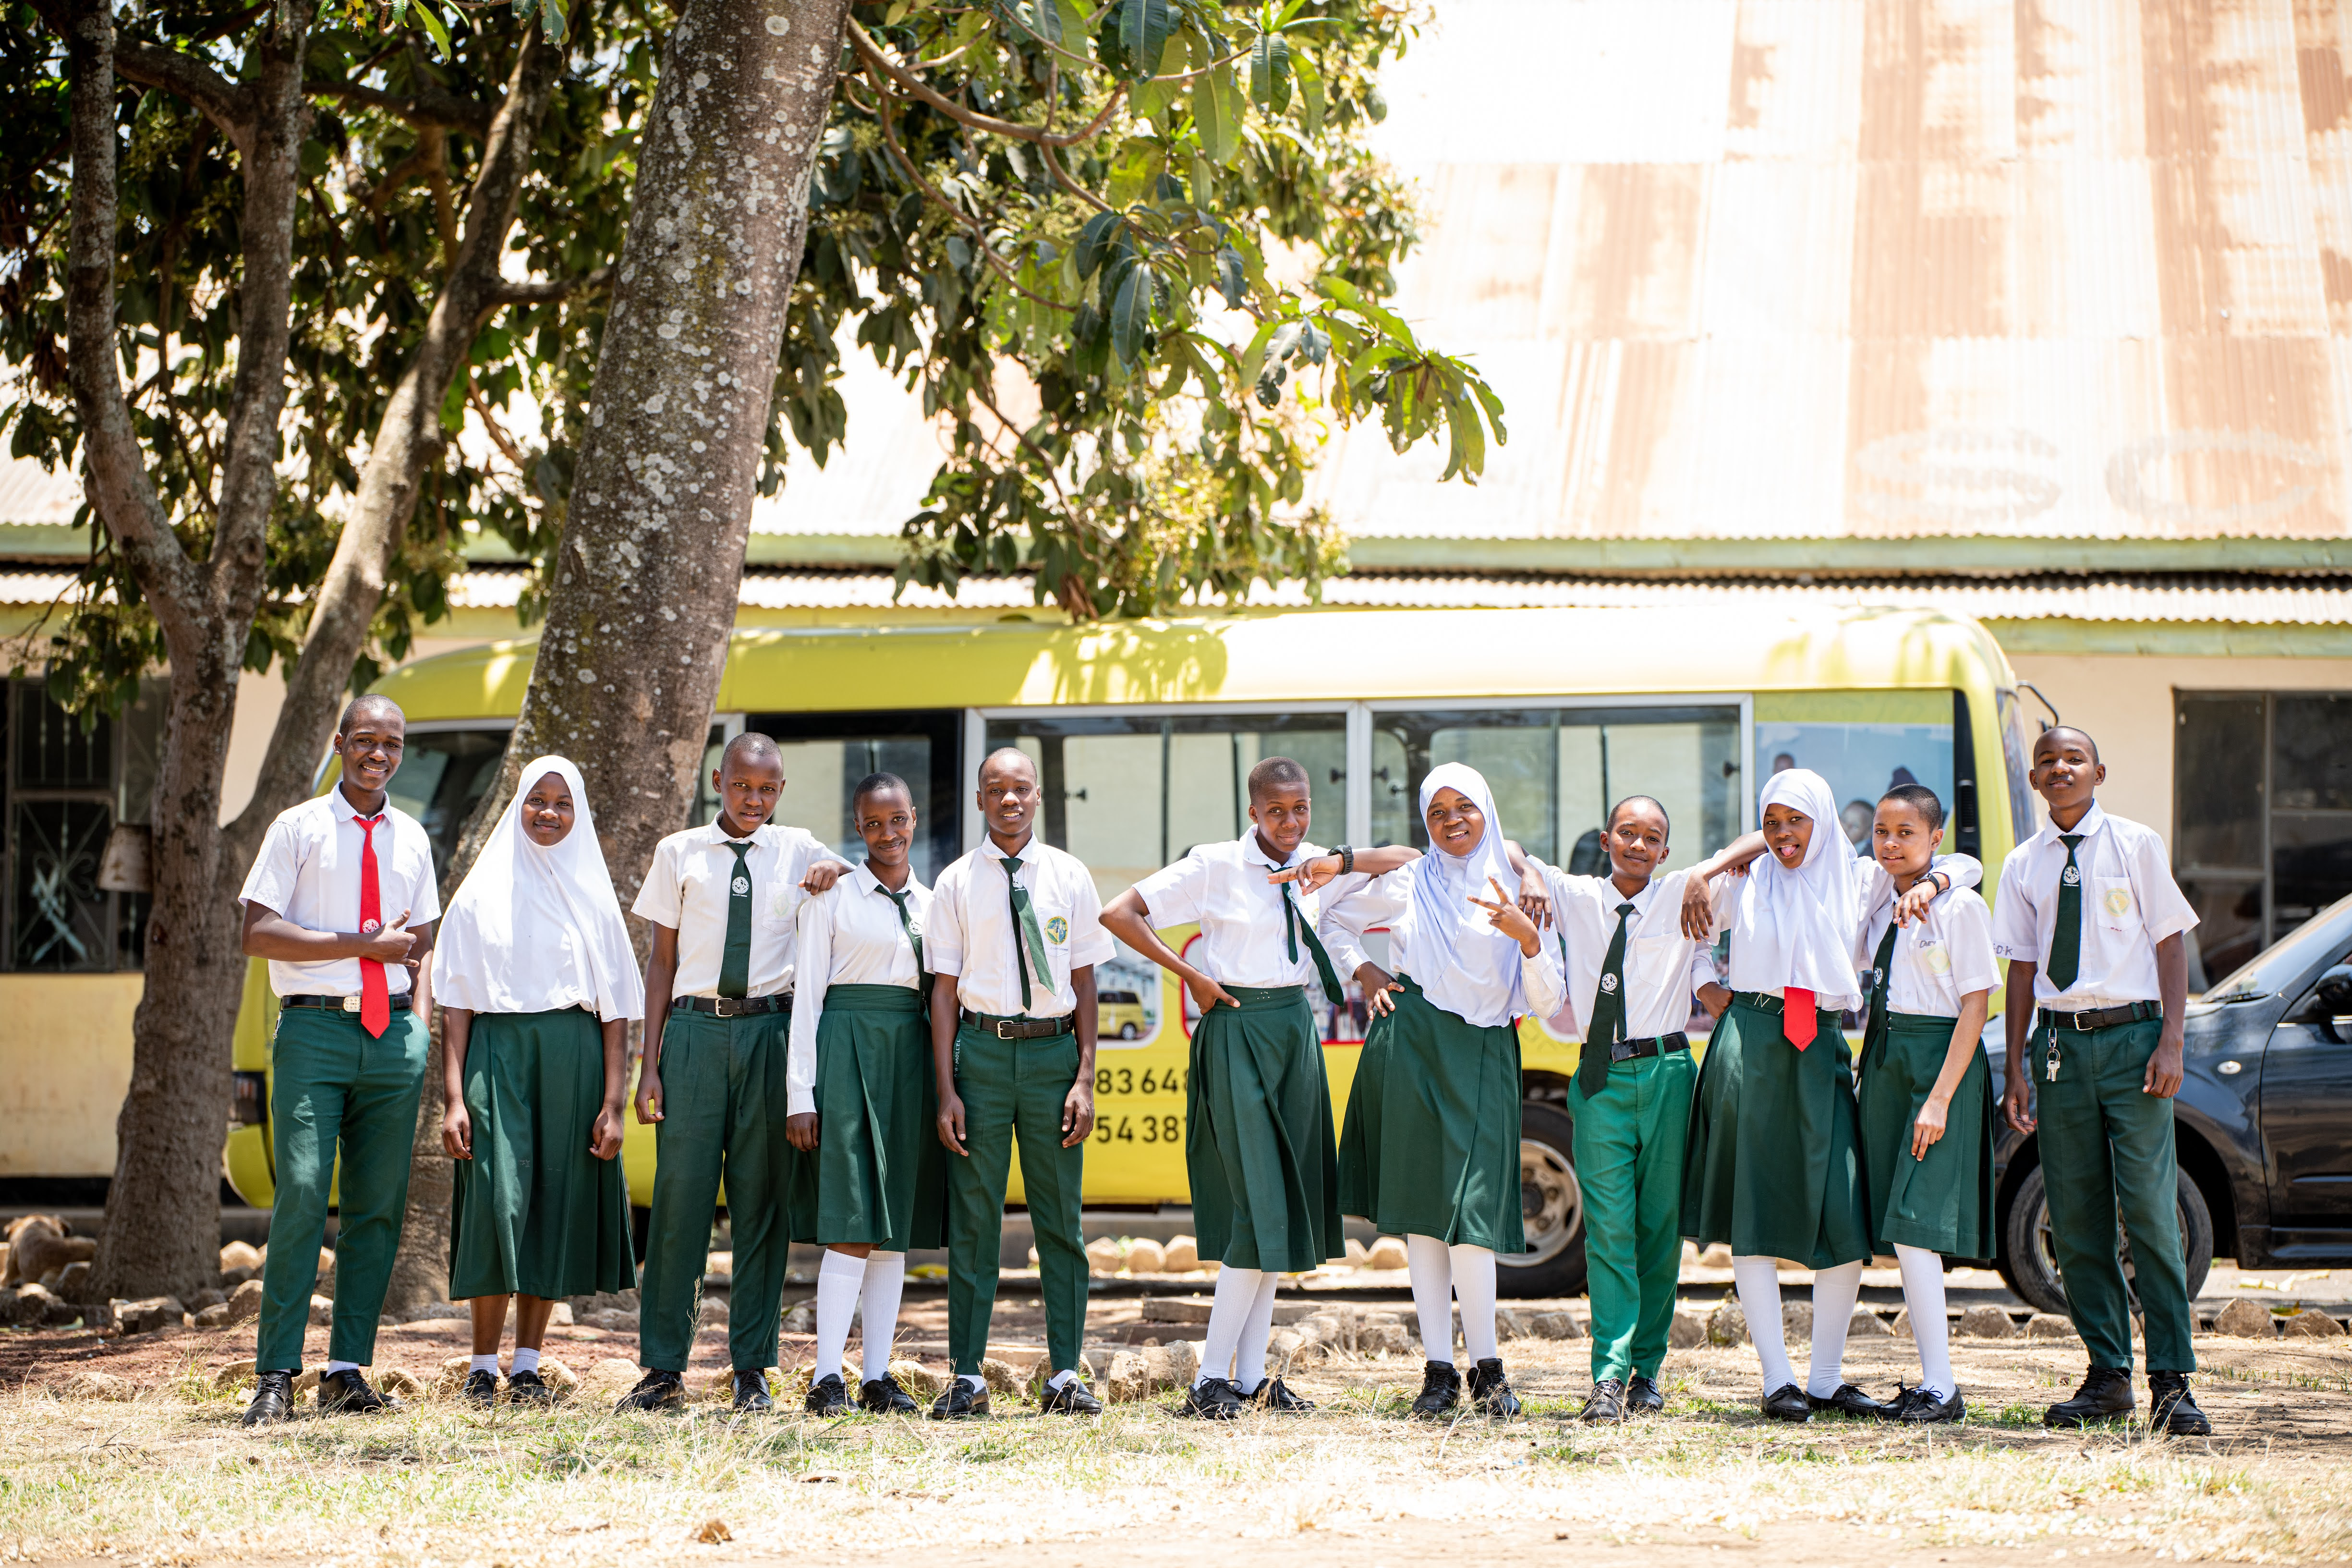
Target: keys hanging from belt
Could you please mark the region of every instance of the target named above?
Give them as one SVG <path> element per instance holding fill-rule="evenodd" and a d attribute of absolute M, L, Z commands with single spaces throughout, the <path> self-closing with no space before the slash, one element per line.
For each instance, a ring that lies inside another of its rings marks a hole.
<path fill-rule="evenodd" d="M 2053 1082 L 2058 1079 L 2061 1064 L 2061 1058 L 2057 1032 L 2053 1026 L 2049 1033 L 2049 1042 L 2045 1057 L 2045 1081 Z"/>

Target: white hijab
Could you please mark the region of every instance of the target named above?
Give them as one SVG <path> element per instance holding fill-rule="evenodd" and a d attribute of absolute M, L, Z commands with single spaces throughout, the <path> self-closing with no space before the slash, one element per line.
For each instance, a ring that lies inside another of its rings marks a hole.
<path fill-rule="evenodd" d="M 582 773 L 570 760 L 549 754 L 530 762 L 483 851 L 446 909 L 436 933 L 433 963 L 433 997 L 442 1005 L 482 1013 L 527 1014 L 574 1004 L 577 996 L 557 994 L 563 971 L 549 960 L 567 945 L 593 994 L 600 1019 L 640 1019 L 644 1015 L 643 982 L 597 836 Z M 564 780 L 575 805 L 574 826 L 561 842 L 547 847 L 533 842 L 522 827 L 523 803 L 538 781 L 551 773 Z"/>
<path fill-rule="evenodd" d="M 1789 769 L 1771 775 L 1761 791 L 1759 810 L 1778 803 L 1790 806 L 1810 817 L 1813 827 L 1803 861 L 1792 871 L 1768 850 L 1745 878 L 1731 931 L 1729 986 L 1736 992 L 1769 992 L 1798 987 L 1813 991 L 1823 1007 L 1848 1007 L 1860 1000 L 1853 957 L 1857 915 L 1857 881 L 1864 868 L 1841 828 L 1836 800 L 1825 780 L 1808 769 Z"/>
<path fill-rule="evenodd" d="M 1419 805 L 1424 823 L 1432 799 L 1440 789 L 1453 788 L 1476 805 L 1486 822 L 1483 836 L 1469 856 L 1457 858 L 1434 847 L 1409 868 L 1411 897 L 1398 924 L 1405 967 L 1433 1005 L 1475 1023 L 1493 1021 L 1497 1001 L 1506 998 L 1505 1017 L 1526 1010 L 1520 983 L 1521 952 L 1517 942 L 1493 928 L 1487 912 L 1466 901 L 1473 894 L 1492 900 L 1489 877 L 1509 896 L 1517 885 L 1504 845 L 1506 836 L 1486 782 L 1475 768 L 1450 762 L 1432 769 L 1420 786 Z"/>

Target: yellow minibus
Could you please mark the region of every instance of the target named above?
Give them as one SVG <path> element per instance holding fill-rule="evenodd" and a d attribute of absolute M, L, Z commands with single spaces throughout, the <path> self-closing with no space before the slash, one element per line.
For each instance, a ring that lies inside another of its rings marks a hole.
<path fill-rule="evenodd" d="M 1415 805 L 1421 778 L 1439 762 L 1467 761 L 1490 780 L 1506 832 L 1533 853 L 1574 871 L 1604 871 L 1600 832 L 1609 803 L 1632 792 L 1659 798 L 1673 820 L 1670 864 L 1689 864 L 1753 826 L 1759 779 L 1777 768 L 1801 764 L 1831 781 L 1860 852 L 1874 802 L 1895 782 L 1926 783 L 1951 805 L 1949 845 L 1994 866 L 2030 827 L 2017 682 L 1998 646 L 1975 621 L 1918 611 L 1728 609 L 1298 611 L 1082 626 L 1031 623 L 738 631 L 732 637 L 710 741 L 755 729 L 782 746 L 789 782 L 779 816 L 856 858 L 847 793 L 866 773 L 887 769 L 911 781 L 922 812 L 916 872 L 928 881 L 982 837 L 971 784 L 979 757 L 1009 744 L 1034 757 L 1045 788 L 1042 834 L 1087 863 L 1106 900 L 1193 846 L 1246 831 L 1244 775 L 1262 755 L 1290 754 L 1311 771 L 1316 840 L 1328 845 L 1423 841 Z M 1175 982 L 1123 948 L 1097 978 L 1107 997 L 1097 1063 L 1098 1121 L 1086 1167 L 1086 1199 L 1102 1206 L 1182 1205 L 1190 998 Z M 530 677 L 535 644 L 521 639 L 420 660 L 390 672 L 379 686 L 409 714 L 409 752 L 392 791 L 447 855 L 493 773 Z M 1523 1197 L 1531 1251 L 1506 1262 L 1506 1288 L 1522 1295 L 1572 1295 L 1583 1286 L 1582 1220 L 1565 1101 L 1578 1051 L 1566 1018 L 1523 1022 Z M 230 1181 L 252 1203 L 268 1202 L 268 995 L 257 983 L 236 1037 L 242 1118 L 226 1154 Z M 1318 1006 L 1336 1107 L 1344 1106 L 1366 1020 L 1352 987 L 1340 1007 Z M 634 1200 L 647 1202 L 654 1163 L 651 1130 L 632 1126 L 625 1153 Z M 716 814 L 706 785 L 697 795 L 700 821 Z"/>

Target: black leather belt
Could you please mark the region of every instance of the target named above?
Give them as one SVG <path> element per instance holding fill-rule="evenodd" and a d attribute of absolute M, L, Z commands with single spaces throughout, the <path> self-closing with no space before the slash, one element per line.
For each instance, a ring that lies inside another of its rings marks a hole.
<path fill-rule="evenodd" d="M 984 1015 L 968 1010 L 961 1010 L 961 1022 L 1003 1040 L 1048 1038 L 1075 1033 L 1074 1020 L 1068 1016 L 1053 1018 L 1017 1017 Z"/>
<path fill-rule="evenodd" d="M 687 996 L 673 998 L 672 1010 L 688 1010 L 721 1017 L 747 1016 L 790 1011 L 793 994 L 787 993 L 755 997 L 737 998 Z"/>
<path fill-rule="evenodd" d="M 2161 1019 L 2163 1013 L 2160 1002 L 2139 1001 L 2108 1008 L 2068 1014 L 2046 1009 L 2040 1009 L 2041 1021 L 2047 1027 L 2083 1033 L 2153 1019 Z"/>
<path fill-rule="evenodd" d="M 1687 1051 L 1689 1045 L 1686 1034 L 1679 1031 L 1664 1036 L 1618 1041 L 1611 1048 L 1612 1063 L 1657 1057 L 1678 1051 Z"/>
<path fill-rule="evenodd" d="M 342 1012 L 356 1015 L 362 1011 L 362 998 L 357 995 L 303 994 L 280 997 L 278 1002 L 281 1008 L 309 1008 Z M 411 1007 L 412 998 L 408 992 L 389 995 L 389 1005 L 394 1010 L 406 1010 Z"/>

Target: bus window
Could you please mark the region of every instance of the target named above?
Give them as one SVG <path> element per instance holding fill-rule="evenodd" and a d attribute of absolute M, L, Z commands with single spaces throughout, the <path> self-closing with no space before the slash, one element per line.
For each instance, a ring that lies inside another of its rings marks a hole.
<path fill-rule="evenodd" d="M 1890 787 L 1915 783 L 1931 788 L 1950 811 L 1954 801 L 1953 732 L 1954 704 L 1950 689 L 1887 691 L 1759 693 L 1755 701 L 1755 764 L 1759 780 L 1793 766 L 1821 773 L 1841 805 L 1840 826 L 1857 855 L 1868 855 L 1875 803 Z"/>
<path fill-rule="evenodd" d="M 445 875 L 470 815 L 494 778 L 504 752 L 509 731 L 505 729 L 410 729 L 403 761 L 387 789 L 392 803 L 419 820 L 431 841 L 436 875 Z"/>
<path fill-rule="evenodd" d="M 747 716 L 745 728 L 773 738 L 782 756 L 787 785 L 773 821 L 804 828 L 854 864 L 863 862 L 866 848 L 853 821 L 853 794 L 858 783 L 873 773 L 894 773 L 908 782 L 918 809 L 919 835 L 911 855 L 914 875 L 929 885 L 960 854 L 962 794 L 955 778 L 960 713 L 950 710 L 887 710 L 867 712 L 756 713 Z"/>
<path fill-rule="evenodd" d="M 1606 872 L 1602 831 L 1609 805 L 1629 794 L 1651 795 L 1664 804 L 1675 830 L 1675 862 L 1686 864 L 1718 849 L 1738 835 L 1742 818 L 1738 710 L 1727 707 L 1495 710 L 1376 713 L 1374 717 L 1371 840 L 1426 847 L 1426 833 L 1417 810 L 1419 785 L 1431 768 L 1445 762 L 1465 762 L 1486 777 L 1507 832 L 1530 852 L 1577 875 Z"/>

